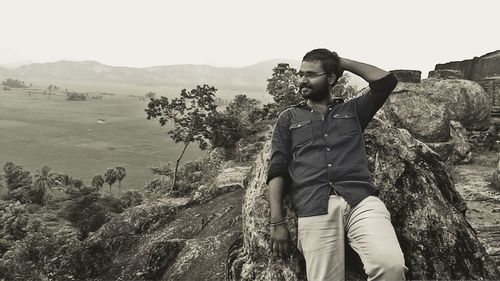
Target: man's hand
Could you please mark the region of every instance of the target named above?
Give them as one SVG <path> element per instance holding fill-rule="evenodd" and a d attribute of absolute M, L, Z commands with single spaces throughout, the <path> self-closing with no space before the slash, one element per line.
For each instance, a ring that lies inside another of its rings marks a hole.
<path fill-rule="evenodd" d="M 270 235 L 271 239 L 271 249 L 273 253 L 279 257 L 285 259 L 289 257 L 290 251 L 289 231 L 288 230 L 286 224 L 282 224 L 275 226 L 271 226 L 271 231 Z"/>

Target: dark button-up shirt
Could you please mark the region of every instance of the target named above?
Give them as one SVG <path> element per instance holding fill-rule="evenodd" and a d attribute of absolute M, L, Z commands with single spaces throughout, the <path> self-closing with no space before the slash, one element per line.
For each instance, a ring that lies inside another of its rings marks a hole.
<path fill-rule="evenodd" d="M 313 110 L 304 101 L 282 112 L 279 116 L 273 132 L 271 157 L 268 170 L 267 184 L 275 176 L 283 176 L 287 181 L 286 191 L 291 195 L 293 208 L 299 217 L 313 216 L 327 213 L 329 196 L 333 190 L 341 196 L 352 206 L 356 204 L 368 196 L 378 194 L 378 189 L 373 183 L 368 167 L 365 145 L 362 134 L 369 122 L 384 103 L 397 84 L 397 80 L 393 74 L 389 74 L 379 80 L 371 82 L 368 90 L 362 95 L 346 102 L 336 99 L 332 100 L 326 113 L 322 114 Z"/>

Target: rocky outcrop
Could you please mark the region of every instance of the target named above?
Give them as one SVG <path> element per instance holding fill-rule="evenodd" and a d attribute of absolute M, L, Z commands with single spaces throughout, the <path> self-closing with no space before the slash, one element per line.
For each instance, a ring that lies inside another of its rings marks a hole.
<path fill-rule="evenodd" d="M 462 74 L 461 78 L 474 81 L 479 81 L 487 77 L 491 77 L 500 76 L 500 50 L 492 52 L 479 57 L 475 57 L 471 59 L 460 61 L 455 61 L 442 64 L 438 64 L 435 66 L 435 70 L 459 70 Z"/>
<path fill-rule="evenodd" d="M 430 71 L 428 75 L 428 78 L 443 79 L 460 79 L 462 78 L 462 74 L 460 70 L 456 70 L 444 69 L 442 70 L 438 70 Z"/>
<path fill-rule="evenodd" d="M 406 130 L 398 129 L 378 119 L 374 119 L 365 134 L 365 138 L 371 171 L 375 182 L 381 189 L 380 197 L 386 204 L 392 215 L 392 221 L 401 244 L 409 270 L 408 279 L 499 279 L 500 274 L 483 247 L 477 239 L 474 231 L 465 219 L 466 205 L 455 189 L 453 183 L 442 162 L 438 160 L 437 155 L 423 143 L 413 138 Z M 249 177 L 243 208 L 243 240 L 240 247 L 234 246 L 229 256 L 228 273 L 231 280 L 304 280 L 304 268 L 299 254 L 295 252 L 287 262 L 274 258 L 270 252 L 268 222 L 269 212 L 268 193 L 265 181 L 269 149 L 269 142 L 258 157 Z M 363 280 L 362 268 L 348 268 L 350 280 Z M 293 214 L 288 210 L 288 220 L 292 235 L 293 244 L 296 244 L 295 232 L 296 228 Z"/>
<path fill-rule="evenodd" d="M 415 70 L 391 70 L 390 72 L 394 74 L 400 82 L 413 83 L 420 83 L 421 81 L 421 71 Z"/>
<path fill-rule="evenodd" d="M 460 61 L 456 61 L 442 64 L 437 64 L 435 67 L 435 72 L 440 71 L 460 71 L 460 78 L 474 81 L 481 85 L 485 90 L 490 98 L 491 103 L 494 105 L 500 105 L 500 50 L 498 50 L 479 57 L 475 57 L 472 59 Z M 429 77 L 431 77 L 431 73 L 429 73 Z"/>
<path fill-rule="evenodd" d="M 479 85 L 471 81 L 455 79 L 446 80 L 438 79 L 426 79 L 419 83 L 400 83 L 389 97 L 388 101 L 384 107 L 384 111 L 377 115 L 399 128 L 407 129 L 413 136 L 427 143 L 438 152 L 444 161 L 456 163 L 464 159 L 470 158 L 471 143 L 476 143 L 468 141 L 476 135 L 469 132 L 490 130 L 490 117 L 491 105 L 485 92 Z M 481 137 L 478 142 L 482 141 Z"/>
<path fill-rule="evenodd" d="M 488 130 L 490 123 L 490 117 L 491 105 L 485 92 L 477 83 L 465 80 L 458 80 L 424 79 L 421 84 L 409 83 L 399 83 L 394 91 L 389 98 L 388 103 L 384 107 L 387 112 L 386 116 L 391 123 L 398 127 L 406 129 L 415 137 L 425 142 L 444 142 L 450 140 L 450 120 L 459 121 L 468 131 L 479 130 Z"/>
<path fill-rule="evenodd" d="M 130 209 L 116 217 L 106 224 L 85 243 L 85 247 L 79 258 L 82 260 L 79 279 L 85 280 L 224 280 L 225 270 L 224 262 L 230 247 L 241 235 L 241 210 L 243 191 L 240 187 L 240 189 L 224 194 L 205 204 L 174 205 L 162 201 L 144 204 Z"/>

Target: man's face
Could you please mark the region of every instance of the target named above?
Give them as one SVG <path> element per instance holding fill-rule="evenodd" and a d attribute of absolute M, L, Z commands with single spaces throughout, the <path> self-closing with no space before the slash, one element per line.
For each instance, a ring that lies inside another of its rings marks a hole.
<path fill-rule="evenodd" d="M 330 96 L 329 91 L 329 82 L 328 75 L 325 73 L 320 61 L 303 61 L 300 68 L 299 73 L 299 91 L 303 98 L 312 100 L 318 102 L 324 100 L 328 100 Z"/>

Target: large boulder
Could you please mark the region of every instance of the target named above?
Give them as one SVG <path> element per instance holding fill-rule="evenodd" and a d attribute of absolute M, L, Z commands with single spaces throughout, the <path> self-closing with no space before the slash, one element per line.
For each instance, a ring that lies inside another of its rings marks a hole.
<path fill-rule="evenodd" d="M 415 70 L 391 70 L 390 72 L 394 74 L 400 82 L 413 83 L 420 83 L 421 81 L 421 71 Z"/>
<path fill-rule="evenodd" d="M 436 154 L 423 143 L 415 139 L 405 130 L 396 128 L 378 119 L 374 119 L 365 134 L 370 166 L 374 180 L 381 190 L 380 197 L 386 204 L 391 213 L 391 218 L 405 256 L 409 279 L 439 279 L 443 280 L 456 279 L 500 279 L 500 273 L 477 239 L 474 231 L 465 219 L 466 204 L 455 189 L 450 176 Z M 229 280 L 304 280 L 305 272 L 301 256 L 296 250 L 288 261 L 283 261 L 272 256 L 269 243 L 269 208 L 268 191 L 265 182 L 267 167 L 270 155 L 270 143 L 268 142 L 258 157 L 249 177 L 243 208 L 243 240 L 240 247 L 232 247 L 228 267 Z M 366 280 L 361 267 L 349 267 L 352 263 L 348 263 L 348 272 L 349 280 Z M 292 236 L 292 243 L 296 246 L 296 222 L 289 208 L 287 217 Z"/>
<path fill-rule="evenodd" d="M 387 115 L 391 123 L 399 127 L 407 129 L 410 133 L 419 139 L 426 142 L 441 142 L 450 140 L 450 120 L 454 120 L 460 122 L 468 131 L 477 130 L 488 130 L 490 123 L 490 113 L 492 108 L 487 95 L 480 85 L 474 82 L 466 80 L 452 79 L 448 80 L 436 79 L 425 79 L 420 84 L 410 83 L 399 83 L 395 90 L 390 96 L 387 104 L 384 109 L 389 112 Z"/>
<path fill-rule="evenodd" d="M 212 280 L 217 281 L 225 279 L 225 262 L 231 245 L 241 238 L 241 209 L 244 190 L 240 189 L 220 196 L 204 204 L 188 204 L 181 205 L 161 200 L 157 202 L 150 202 L 127 210 L 104 225 L 85 242 L 83 251 L 73 258 L 79 262 L 79 276 L 74 276 L 79 280 Z"/>

